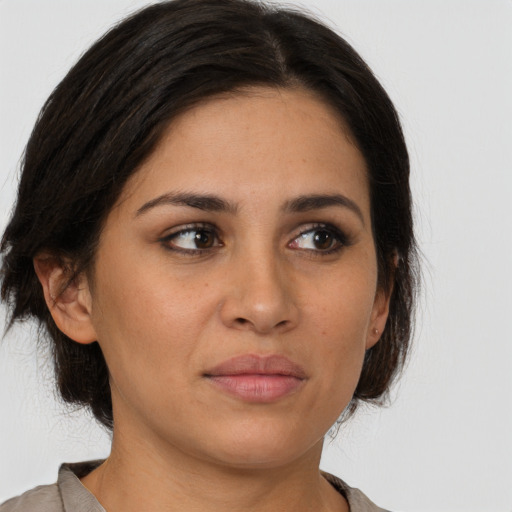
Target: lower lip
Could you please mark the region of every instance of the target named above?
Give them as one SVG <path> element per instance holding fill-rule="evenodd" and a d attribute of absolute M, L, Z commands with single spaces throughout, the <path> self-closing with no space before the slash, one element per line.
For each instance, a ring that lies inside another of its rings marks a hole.
<path fill-rule="evenodd" d="M 297 391 L 304 380 L 293 376 L 276 375 L 241 374 L 243 375 L 231 375 L 209 376 L 210 381 L 223 391 L 231 395 L 250 402 L 265 403 L 272 402 L 292 394 Z"/>

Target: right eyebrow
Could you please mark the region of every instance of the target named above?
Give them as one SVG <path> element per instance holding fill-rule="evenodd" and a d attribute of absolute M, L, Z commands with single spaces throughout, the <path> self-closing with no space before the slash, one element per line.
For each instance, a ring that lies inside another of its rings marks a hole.
<path fill-rule="evenodd" d="M 157 197 L 147 202 L 138 209 L 135 216 L 139 216 L 156 207 L 169 205 L 180 206 L 186 206 L 205 211 L 236 213 L 238 206 L 214 195 L 206 195 L 182 192 L 177 193 L 167 193 Z"/>
<path fill-rule="evenodd" d="M 357 215 L 363 224 L 365 224 L 364 217 L 361 209 L 352 199 L 340 194 L 313 194 L 300 196 L 292 200 L 286 202 L 284 210 L 290 212 L 305 212 L 335 206 L 345 208 Z"/>

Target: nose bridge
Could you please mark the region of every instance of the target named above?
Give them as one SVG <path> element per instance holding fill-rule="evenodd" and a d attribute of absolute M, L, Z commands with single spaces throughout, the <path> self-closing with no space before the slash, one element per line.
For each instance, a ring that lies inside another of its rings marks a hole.
<path fill-rule="evenodd" d="M 267 333 L 275 329 L 283 330 L 292 327 L 297 322 L 298 314 L 289 279 L 287 266 L 283 258 L 279 257 L 278 251 L 268 243 L 250 244 L 233 256 L 230 291 L 223 308 L 224 321 L 233 327 L 248 329 L 261 333 Z"/>

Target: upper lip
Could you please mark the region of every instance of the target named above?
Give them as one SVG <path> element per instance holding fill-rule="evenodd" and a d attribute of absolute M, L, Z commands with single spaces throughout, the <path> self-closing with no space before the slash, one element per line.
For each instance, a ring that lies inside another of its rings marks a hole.
<path fill-rule="evenodd" d="M 277 355 L 271 355 L 263 356 L 252 354 L 247 354 L 231 358 L 213 367 L 205 372 L 205 376 L 216 376 L 239 375 L 247 374 L 254 375 L 277 375 L 290 376 L 304 380 L 307 376 L 305 371 L 302 367 L 285 356 Z"/>

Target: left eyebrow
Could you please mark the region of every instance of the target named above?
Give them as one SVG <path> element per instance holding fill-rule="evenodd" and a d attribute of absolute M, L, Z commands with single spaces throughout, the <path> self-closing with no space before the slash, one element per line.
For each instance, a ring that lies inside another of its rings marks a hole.
<path fill-rule="evenodd" d="M 286 202 L 284 206 L 284 211 L 292 213 L 307 212 L 313 210 L 335 206 L 347 208 L 358 216 L 364 225 L 365 224 L 362 212 L 358 205 L 352 199 L 340 194 L 329 194 L 325 195 L 306 195 L 298 197 Z"/>
<path fill-rule="evenodd" d="M 205 211 L 236 213 L 237 206 L 217 196 L 189 193 L 166 193 L 147 202 L 138 209 L 135 215 L 136 217 L 156 207 L 169 205 L 180 206 L 185 206 Z"/>

